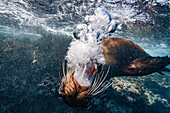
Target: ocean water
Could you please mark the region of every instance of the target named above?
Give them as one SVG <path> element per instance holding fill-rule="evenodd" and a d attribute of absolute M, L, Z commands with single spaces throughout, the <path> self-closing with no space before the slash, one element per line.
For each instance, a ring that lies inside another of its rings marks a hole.
<path fill-rule="evenodd" d="M 99 97 L 94 99 L 91 106 L 87 108 L 72 108 L 66 105 L 58 94 L 58 90 L 60 82 L 59 74 L 62 70 L 62 62 L 66 55 L 71 42 L 73 38 L 73 33 L 77 25 L 86 23 L 85 18 L 90 15 L 94 15 L 96 8 L 102 8 L 108 11 L 112 19 L 118 22 L 117 30 L 113 33 L 109 33 L 106 38 L 111 37 L 120 37 L 128 39 L 136 43 L 152 56 L 170 56 L 169 14 L 170 8 L 170 4 L 168 0 L 75 0 L 71 1 L 67 0 L 1 0 L 0 3 L 0 113 L 32 113 L 79 112 L 100 112 L 127 113 L 146 112 L 166 113 L 170 112 L 170 73 L 164 73 L 165 77 L 156 73 L 141 77 L 117 77 L 111 78 L 115 82 L 111 87 L 107 89 L 105 93 Z"/>

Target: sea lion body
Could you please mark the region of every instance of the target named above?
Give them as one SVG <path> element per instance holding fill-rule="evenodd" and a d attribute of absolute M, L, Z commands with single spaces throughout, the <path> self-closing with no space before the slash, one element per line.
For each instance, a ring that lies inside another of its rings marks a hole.
<path fill-rule="evenodd" d="M 102 46 L 101 46 L 103 50 L 102 54 L 104 55 L 105 61 L 105 65 L 111 65 L 111 71 L 113 74 L 113 76 L 141 76 L 149 74 L 156 72 L 160 72 L 168 69 L 164 67 L 170 63 L 170 58 L 166 57 L 153 57 L 151 56 L 142 49 L 141 47 L 134 43 L 129 40 L 121 38 L 113 37 L 114 38 L 109 38 L 102 41 Z"/>
<path fill-rule="evenodd" d="M 118 37 L 114 38 L 109 38 L 102 41 L 102 47 L 103 51 L 102 55 L 103 54 L 105 58 L 105 64 L 108 65 L 114 64 L 115 65 L 122 65 L 130 62 L 137 58 L 142 57 L 148 56 L 150 55 L 146 53 L 141 47 L 134 43 L 126 39 L 121 38 L 117 38 Z"/>

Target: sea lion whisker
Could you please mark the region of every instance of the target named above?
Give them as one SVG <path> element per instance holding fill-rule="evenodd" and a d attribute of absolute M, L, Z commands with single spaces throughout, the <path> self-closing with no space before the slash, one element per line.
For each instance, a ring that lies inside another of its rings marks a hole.
<path fill-rule="evenodd" d="M 92 86 L 94 89 L 97 85 L 98 87 L 98 85 L 102 79 L 104 74 L 104 71 L 101 75 L 101 78 L 100 75 L 96 76 L 97 78 L 96 79 L 96 83 L 92 85 L 94 86 Z"/>
<path fill-rule="evenodd" d="M 94 90 L 98 85 L 102 79 L 104 74 L 104 71 L 101 75 L 101 77 L 99 77 L 99 73 L 95 78 L 95 80 L 93 84 L 88 93 L 89 94 L 93 93 Z"/>
<path fill-rule="evenodd" d="M 91 88 L 91 90 L 90 94 L 94 93 L 97 88 L 101 82 L 101 81 L 103 78 L 104 73 L 102 73 L 101 77 L 99 75 L 98 78 L 97 83 Z M 100 77 L 100 80 L 99 78 Z"/>
<path fill-rule="evenodd" d="M 98 82 L 99 78 L 99 74 L 98 73 L 94 79 L 94 81 L 91 88 L 88 90 L 88 94 L 91 93 L 91 90 L 92 92 Z"/>
<path fill-rule="evenodd" d="M 101 75 L 101 77 L 99 74 L 97 82 L 93 88 L 94 88 L 99 85 L 104 77 L 104 71 Z"/>
<path fill-rule="evenodd" d="M 63 72 L 65 78 L 66 77 L 65 66 L 65 62 L 63 60 L 62 65 L 63 70 L 62 68 Z"/>
<path fill-rule="evenodd" d="M 107 83 L 106 86 L 105 85 L 102 89 L 92 95 L 94 96 L 104 91 L 108 88 L 114 83 L 112 81 L 111 83 Z"/>
<path fill-rule="evenodd" d="M 92 94 L 102 85 L 108 74 L 110 69 L 110 65 L 107 71 L 107 72 L 104 77 L 100 83 L 94 90 L 91 94 Z"/>
<path fill-rule="evenodd" d="M 100 98 L 101 98 L 107 95 L 108 94 L 104 93 L 104 91 L 98 94 L 99 95 L 94 95 L 95 97 Z"/>
<path fill-rule="evenodd" d="M 66 68 L 66 78 L 69 79 L 70 72 L 67 66 Z M 72 71 L 72 70 L 71 69 L 71 71 Z M 72 72 L 71 73 L 72 75 Z"/>
<path fill-rule="evenodd" d="M 102 92 L 112 85 L 114 83 L 112 82 L 108 82 L 102 89 L 92 95 L 94 96 Z"/>
<path fill-rule="evenodd" d="M 107 73 L 103 79 L 103 82 L 102 80 L 96 89 L 93 90 L 95 91 L 91 94 L 93 94 L 97 92 L 102 89 L 105 85 L 105 82 L 104 81 L 107 75 L 108 75 L 108 71 Z M 109 69 L 108 68 L 108 70 L 109 70 Z"/>
<path fill-rule="evenodd" d="M 98 86 L 101 82 L 104 76 L 104 71 L 101 76 L 102 77 L 98 76 L 98 78 L 100 78 L 97 82 L 96 86 Z"/>
<path fill-rule="evenodd" d="M 110 67 L 110 65 L 107 71 L 107 72 L 104 77 L 102 75 L 101 79 L 102 78 L 100 82 L 99 80 L 99 84 L 96 85 L 99 86 L 95 88 L 97 89 L 98 87 L 102 85 L 108 74 Z"/>
<path fill-rule="evenodd" d="M 93 88 L 97 83 L 98 78 L 99 80 L 99 75 L 97 73 L 97 76 L 96 76 L 92 85 Z"/>
<path fill-rule="evenodd" d="M 108 87 L 106 88 L 101 90 L 91 95 L 93 95 L 94 96 L 101 93 L 101 92 L 105 91 Z M 110 86 L 110 85 L 109 84 L 109 86 Z"/>
<path fill-rule="evenodd" d="M 97 83 L 99 78 L 99 74 L 97 74 L 92 85 L 93 88 Z"/>
<path fill-rule="evenodd" d="M 105 93 L 103 92 L 105 91 L 101 92 L 100 94 L 96 95 L 96 97 L 102 98 L 108 95 Z"/>
<path fill-rule="evenodd" d="M 93 94 L 97 92 L 103 88 L 107 85 L 106 83 L 107 81 L 103 83 L 102 82 L 101 86 L 94 91 Z"/>

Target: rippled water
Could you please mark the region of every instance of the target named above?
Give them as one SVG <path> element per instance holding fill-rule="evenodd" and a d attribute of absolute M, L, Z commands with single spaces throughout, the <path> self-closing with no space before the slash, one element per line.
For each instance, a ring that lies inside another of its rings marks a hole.
<path fill-rule="evenodd" d="M 87 0 L 89 1 L 81 0 L 76 0 L 72 1 L 64 0 L 1 0 L 0 3 L 0 112 L 34 112 L 50 112 L 100 112 L 104 111 L 111 112 L 169 112 L 170 106 L 169 104 L 170 98 L 169 78 L 170 74 L 168 73 L 164 76 L 154 73 L 150 75 L 142 77 L 115 77 L 113 86 L 109 88 L 103 96 L 94 100 L 93 105 L 88 108 L 71 108 L 66 105 L 59 96 L 57 90 L 59 86 L 59 74 L 61 71 L 61 64 L 66 55 L 67 50 L 72 39 L 73 32 L 77 24 L 85 23 L 85 16 L 94 14 L 94 10 L 99 7 L 107 10 L 111 15 L 112 19 L 119 21 L 118 30 L 108 36 L 111 37 L 113 36 L 126 38 L 138 44 L 151 55 L 156 56 L 163 56 L 170 55 L 169 16 L 170 6 L 168 0 L 158 0 L 150 1 L 141 0 L 137 1 L 133 0 Z"/>

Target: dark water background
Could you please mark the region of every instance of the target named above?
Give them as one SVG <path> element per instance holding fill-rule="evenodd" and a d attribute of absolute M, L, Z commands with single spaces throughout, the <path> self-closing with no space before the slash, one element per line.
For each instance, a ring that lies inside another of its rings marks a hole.
<path fill-rule="evenodd" d="M 88 108 L 72 108 L 66 105 L 59 96 L 57 90 L 59 86 L 59 73 L 62 69 L 61 64 L 66 54 L 68 46 L 72 39 L 72 34 L 76 24 L 83 23 L 86 15 L 92 15 L 94 11 L 97 7 L 101 7 L 107 9 L 114 19 L 120 20 L 120 25 L 117 31 L 110 36 L 117 36 L 129 39 L 135 42 L 144 48 L 149 53 L 154 56 L 163 56 L 170 55 L 169 17 L 170 10 L 168 1 L 162 0 L 164 2 L 146 1 L 142 0 L 138 1 L 132 0 L 133 1 L 125 0 L 127 1 L 115 0 L 98 0 L 90 1 L 77 0 L 73 1 L 59 0 L 1 0 L 0 3 L 0 113 L 10 112 L 15 113 L 41 113 L 64 112 L 92 112 L 135 113 L 139 112 L 158 113 L 166 113 L 170 112 L 170 107 L 169 103 L 170 99 L 170 90 L 169 86 L 170 74 L 168 73 L 164 76 L 154 73 L 150 75 L 142 77 L 118 77 L 112 78 L 115 82 L 100 98 L 96 98 L 93 102 L 93 105 Z"/>

